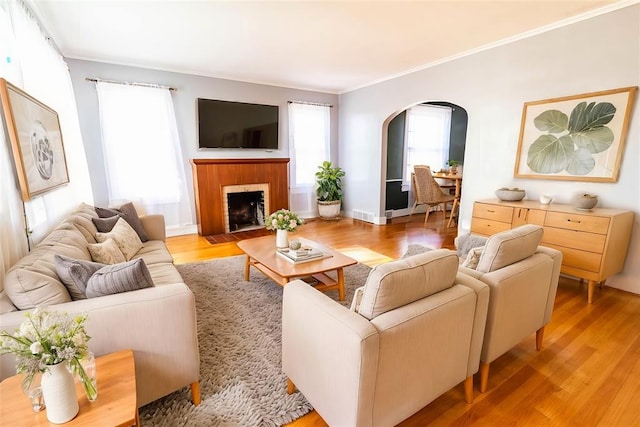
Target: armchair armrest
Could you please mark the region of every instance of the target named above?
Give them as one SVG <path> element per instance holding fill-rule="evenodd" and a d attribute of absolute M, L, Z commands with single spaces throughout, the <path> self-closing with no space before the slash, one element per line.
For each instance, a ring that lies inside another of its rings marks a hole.
<path fill-rule="evenodd" d="M 148 236 L 150 240 L 159 240 L 166 241 L 166 233 L 164 217 L 163 215 L 144 215 L 139 217 L 144 229 Z"/>
<path fill-rule="evenodd" d="M 375 375 L 378 359 L 379 336 L 376 329 L 362 316 L 342 306 L 300 280 L 295 280 L 285 285 L 283 299 L 282 338 L 282 361 L 283 371 L 330 425 L 369 425 L 358 419 L 358 416 L 372 417 L 371 410 L 362 410 L 372 405 L 374 394 Z"/>
<path fill-rule="evenodd" d="M 474 326 L 471 339 L 470 353 L 467 371 L 468 376 L 475 374 L 478 371 L 487 317 L 490 293 L 488 285 L 459 271 L 456 276 L 456 283 L 471 289 L 477 294 L 476 304 L 476 308 Z"/>

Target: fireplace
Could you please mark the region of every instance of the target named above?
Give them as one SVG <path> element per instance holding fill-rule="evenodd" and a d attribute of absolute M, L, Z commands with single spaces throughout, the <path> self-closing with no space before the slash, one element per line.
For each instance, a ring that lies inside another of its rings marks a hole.
<path fill-rule="evenodd" d="M 287 208 L 289 204 L 288 177 L 288 158 L 248 159 L 192 159 L 193 182 L 198 226 L 198 232 L 203 236 L 227 233 L 233 231 L 229 225 L 228 214 L 228 202 L 227 193 L 263 191 L 264 210 L 263 218 L 269 215 L 272 210 Z M 238 225 L 245 220 L 234 222 Z"/>
<path fill-rule="evenodd" d="M 261 184 L 239 185 L 231 185 L 223 186 L 223 213 L 225 224 L 225 232 L 230 233 L 242 231 L 246 231 L 265 227 L 265 217 L 270 212 L 269 207 L 269 186 L 266 182 Z"/>

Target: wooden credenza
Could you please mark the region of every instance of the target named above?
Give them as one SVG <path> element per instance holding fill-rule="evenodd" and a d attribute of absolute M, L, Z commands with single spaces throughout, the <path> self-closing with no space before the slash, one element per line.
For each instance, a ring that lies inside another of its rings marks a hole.
<path fill-rule="evenodd" d="M 630 211 L 595 207 L 592 211 L 580 211 L 569 205 L 558 204 L 544 205 L 534 201 L 505 202 L 497 199 L 474 201 L 471 228 L 471 233 L 487 236 L 525 224 L 534 224 L 542 226 L 544 230 L 542 245 L 560 250 L 563 254 L 562 273 L 588 280 L 588 303 L 592 303 L 593 291 L 595 286 L 623 269 L 631 234 L 634 213 Z"/>

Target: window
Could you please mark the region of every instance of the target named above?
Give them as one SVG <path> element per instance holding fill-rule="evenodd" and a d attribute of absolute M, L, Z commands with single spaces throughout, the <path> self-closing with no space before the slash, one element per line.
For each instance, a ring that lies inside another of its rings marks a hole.
<path fill-rule="evenodd" d="M 290 102 L 289 106 L 290 172 L 290 209 L 305 217 L 315 216 L 316 199 L 314 190 L 315 182 L 315 173 L 323 160 L 330 160 L 330 106 Z"/>
<path fill-rule="evenodd" d="M 449 144 L 451 117 L 451 108 L 431 105 L 417 105 L 407 110 L 406 118 L 405 155 L 405 169 L 403 175 L 403 186 L 410 187 L 411 174 L 415 165 L 429 165 L 433 171 L 438 171 L 447 163 L 449 155 Z"/>
<path fill-rule="evenodd" d="M 171 95 L 168 88 L 163 88 L 118 84 L 98 81 L 96 85 L 99 103 L 103 150 L 108 187 L 109 203 L 115 205 L 130 201 L 144 208 L 144 212 L 150 214 L 163 214 L 168 228 L 192 223 L 182 157 Z"/>

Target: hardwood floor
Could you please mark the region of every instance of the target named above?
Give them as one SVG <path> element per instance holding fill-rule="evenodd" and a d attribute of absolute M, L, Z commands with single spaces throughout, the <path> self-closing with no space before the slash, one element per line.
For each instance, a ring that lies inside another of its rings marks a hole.
<path fill-rule="evenodd" d="M 458 385 L 403 422 L 399 426 L 468 426 L 636 426 L 640 425 L 640 296 L 606 287 L 596 290 L 592 306 L 586 303 L 586 284 L 563 276 L 559 285 L 552 321 L 546 328 L 542 351 L 535 351 L 535 333 L 492 363 L 487 394 L 478 392 L 479 378 L 475 379 L 475 401 L 471 404 L 465 404 L 463 385 Z M 383 227 L 346 218 L 336 222 L 311 220 L 300 229 L 300 235 L 346 252 L 360 261 L 371 265 L 401 256 L 410 243 L 437 247 L 453 248 L 456 228 L 446 229 L 441 212 L 430 214 L 428 228 L 423 228 L 423 214 L 397 219 Z M 200 235 L 169 237 L 167 244 L 177 263 L 194 262 L 213 258 L 242 254 L 234 242 L 213 245 Z M 315 411 L 288 425 L 294 427 L 327 426 Z"/>

